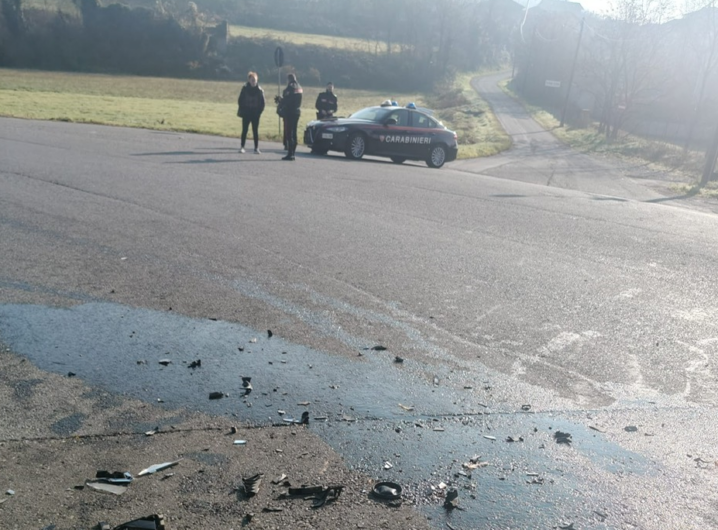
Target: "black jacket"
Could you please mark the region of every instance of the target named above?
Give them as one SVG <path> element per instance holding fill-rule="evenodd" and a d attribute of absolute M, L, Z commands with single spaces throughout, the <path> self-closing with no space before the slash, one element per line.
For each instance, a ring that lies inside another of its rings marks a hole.
<path fill-rule="evenodd" d="M 282 116 L 287 117 L 295 115 L 298 116 L 301 114 L 301 109 L 303 90 L 298 82 L 292 82 L 287 85 L 283 92 L 281 104 L 283 108 Z"/>
<path fill-rule="evenodd" d="M 245 118 L 250 118 L 260 116 L 265 107 L 265 99 L 263 90 L 259 85 L 253 86 L 247 83 L 242 88 L 238 100 L 238 104 L 239 108 L 238 115 Z"/>
<path fill-rule="evenodd" d="M 328 115 L 329 112 L 333 113 L 337 111 L 338 107 L 337 102 L 337 96 L 333 92 L 325 91 L 318 94 L 315 106 L 318 111 L 320 115 Z"/>

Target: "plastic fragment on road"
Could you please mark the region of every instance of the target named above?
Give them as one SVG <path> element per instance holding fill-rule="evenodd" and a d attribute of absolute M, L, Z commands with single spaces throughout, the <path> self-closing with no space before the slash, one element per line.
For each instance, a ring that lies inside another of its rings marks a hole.
<path fill-rule="evenodd" d="M 386 470 L 390 469 L 394 467 L 389 461 L 386 461 L 385 463 L 384 461 L 383 468 Z"/>
<path fill-rule="evenodd" d="M 524 440 L 525 439 L 521 436 L 515 437 L 517 436 L 508 436 L 506 440 L 508 442 L 523 442 Z"/>
<path fill-rule="evenodd" d="M 444 507 L 447 509 L 453 509 L 458 507 L 458 490 L 454 488 L 451 488 L 447 491 L 444 503 Z"/>
<path fill-rule="evenodd" d="M 98 470 L 96 473 L 95 479 L 109 483 L 116 484 L 130 484 L 133 480 L 133 476 L 128 472 L 110 472 L 103 470 Z"/>
<path fill-rule="evenodd" d="M 493 441 L 496 441 L 496 437 L 488 435 L 483 435 L 483 438 Z"/>
<path fill-rule="evenodd" d="M 400 403 L 397 405 L 404 410 L 408 412 L 414 411 L 416 407 L 412 406 L 408 406 Z"/>
<path fill-rule="evenodd" d="M 277 485 L 284 482 L 287 478 L 287 474 L 283 474 L 277 478 L 276 479 L 271 481 L 273 485 L 274 484 Z"/>
<path fill-rule="evenodd" d="M 572 441 L 572 437 L 570 433 L 562 432 L 557 430 L 554 434 L 554 438 L 557 444 L 562 444 L 571 445 Z"/>
<path fill-rule="evenodd" d="M 168 530 L 165 519 L 163 515 L 154 514 L 149 516 L 127 522 L 115 527 L 113 530 Z"/>
<path fill-rule="evenodd" d="M 209 399 L 212 400 L 216 400 L 224 398 L 226 394 L 222 392 L 211 392 L 209 395 Z"/>
<path fill-rule="evenodd" d="M 268 339 L 272 338 L 273 334 L 272 330 L 267 329 L 269 330 L 267 330 L 267 335 Z"/>
<path fill-rule="evenodd" d="M 181 461 L 179 460 L 176 461 L 166 462 L 165 463 L 153 465 L 139 472 L 137 476 L 144 476 L 149 474 L 153 474 L 159 471 L 161 471 L 175 466 Z"/>
<path fill-rule="evenodd" d="M 395 500 L 400 498 L 402 493 L 402 488 L 399 484 L 391 482 L 380 482 L 376 483 L 372 491 L 373 496 L 382 499 L 391 500 Z"/>
<path fill-rule="evenodd" d="M 158 363 L 164 366 L 167 366 L 173 362 L 169 359 L 162 359 L 158 361 Z"/>
<path fill-rule="evenodd" d="M 376 345 L 370 348 L 370 349 L 374 351 L 386 351 L 387 349 L 385 346 L 381 345 Z"/>
<path fill-rule="evenodd" d="M 7 496 L 8 495 L 11 496 L 15 495 L 15 491 L 11 489 L 9 489 L 5 492 Z"/>
<path fill-rule="evenodd" d="M 85 482 L 85 486 L 96 491 L 117 495 L 121 495 L 127 491 L 128 486 L 124 484 L 114 484 L 103 481 L 89 481 L 89 480 Z"/>
<path fill-rule="evenodd" d="M 261 485 L 263 475 L 261 472 L 250 477 L 242 478 L 244 492 L 247 497 L 251 497 L 257 494 Z"/>
<path fill-rule="evenodd" d="M 245 440 L 235 440 L 233 443 L 233 445 L 246 445 L 247 443 L 247 441 Z"/>
<path fill-rule="evenodd" d="M 287 418 L 283 418 L 283 421 L 287 423 L 308 425 L 309 421 L 309 412 L 305 410 L 302 414 L 301 419 Z"/>

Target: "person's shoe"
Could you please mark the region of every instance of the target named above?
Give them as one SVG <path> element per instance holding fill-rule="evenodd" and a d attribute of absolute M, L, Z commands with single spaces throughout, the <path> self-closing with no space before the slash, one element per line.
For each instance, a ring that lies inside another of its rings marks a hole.
<path fill-rule="evenodd" d="M 261 154 L 261 152 L 259 148 L 255 148 L 254 150 L 254 154 Z"/>
<path fill-rule="evenodd" d="M 245 154 L 244 153 L 246 152 L 244 147 L 241 147 L 239 151 L 239 153 Z"/>
<path fill-rule="evenodd" d="M 295 159 L 294 155 L 288 154 L 286 156 L 281 159 L 283 160 L 294 161 Z"/>

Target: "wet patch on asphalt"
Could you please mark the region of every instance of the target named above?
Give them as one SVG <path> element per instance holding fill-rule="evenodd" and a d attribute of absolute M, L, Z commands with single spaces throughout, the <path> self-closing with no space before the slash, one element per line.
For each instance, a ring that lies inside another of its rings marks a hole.
<path fill-rule="evenodd" d="M 87 415 L 80 413 L 74 413 L 61 419 L 51 425 L 51 430 L 56 434 L 60 436 L 68 436 L 78 431 L 82 427 Z"/>
<path fill-rule="evenodd" d="M 550 527 L 563 520 L 581 521 L 582 527 L 601 528 L 591 512 L 606 513 L 615 502 L 612 492 L 595 486 L 583 489 L 587 472 L 599 476 L 651 473 L 654 465 L 577 423 L 549 414 L 492 412 L 491 406 L 468 408 L 457 390 L 415 376 L 416 371 L 400 369 L 390 356 L 368 352 L 354 360 L 309 349 L 237 324 L 102 303 L 91 303 L 68 309 L 26 305 L 0 305 L 0 336 L 14 350 L 44 370 L 64 374 L 70 370 L 86 382 L 107 391 L 152 402 L 171 409 L 180 408 L 236 417 L 245 423 L 257 425 L 286 424 L 285 418 L 300 418 L 304 410 L 310 413 L 310 428 L 339 452 L 352 466 L 382 480 L 391 480 L 404 485 L 406 495 L 438 521 L 450 520 L 458 528 L 507 521 L 518 527 Z M 57 434 L 70 435 L 81 426 L 85 415 L 73 414 L 51 426 Z M 440 502 L 446 487 L 458 488 L 461 509 L 445 512 Z M 199 452 L 189 457 L 211 466 L 223 464 L 212 459 L 215 455 Z M 479 455 L 486 466 L 467 473 L 464 463 Z M 571 432 L 572 444 L 557 444 L 552 434 L 558 431 Z M 243 387 L 242 376 L 251 377 L 252 392 Z M 226 393 L 226 398 L 209 400 L 210 392 Z M 202 367 L 188 367 L 199 358 Z"/>

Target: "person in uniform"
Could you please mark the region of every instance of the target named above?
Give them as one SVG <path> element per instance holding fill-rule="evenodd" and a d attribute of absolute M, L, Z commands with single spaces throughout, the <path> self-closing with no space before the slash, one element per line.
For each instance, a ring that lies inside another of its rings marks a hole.
<path fill-rule="evenodd" d="M 258 75 L 254 72 L 248 72 L 248 81 L 242 88 L 238 100 L 238 114 L 242 119 L 242 128 L 240 153 L 244 153 L 249 126 L 251 125 L 252 129 L 254 144 L 254 154 L 260 154 L 261 153 L 258 147 L 259 137 L 258 132 L 260 117 L 265 107 L 265 101 L 264 92 L 258 84 Z"/>
<path fill-rule="evenodd" d="M 298 142 L 297 137 L 297 128 L 301 113 L 301 109 L 303 90 L 297 79 L 295 74 L 289 73 L 287 79 L 288 83 L 283 92 L 282 96 L 278 101 L 281 116 L 285 119 L 285 125 L 287 133 L 287 144 L 288 154 L 281 160 L 295 160 L 295 153 Z"/>
<path fill-rule="evenodd" d="M 323 119 L 332 118 L 338 108 L 337 101 L 337 97 L 334 91 L 334 87 L 332 81 L 326 84 L 326 90 L 318 94 L 315 106 L 317 110 L 317 119 Z"/>

